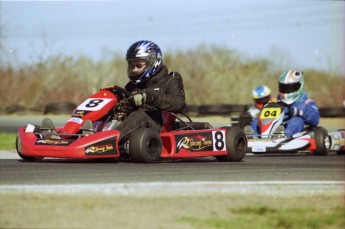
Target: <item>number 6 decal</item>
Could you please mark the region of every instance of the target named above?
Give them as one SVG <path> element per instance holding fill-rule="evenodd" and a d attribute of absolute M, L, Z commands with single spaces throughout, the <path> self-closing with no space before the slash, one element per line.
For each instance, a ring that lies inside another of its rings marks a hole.
<path fill-rule="evenodd" d="M 225 131 L 213 131 L 212 134 L 213 142 L 213 146 L 214 150 L 218 151 L 222 151 L 225 150 L 226 143 L 225 140 Z"/>
<path fill-rule="evenodd" d="M 81 104 L 77 107 L 77 110 L 93 111 L 97 111 L 101 109 L 113 99 L 101 98 L 88 98 Z"/>

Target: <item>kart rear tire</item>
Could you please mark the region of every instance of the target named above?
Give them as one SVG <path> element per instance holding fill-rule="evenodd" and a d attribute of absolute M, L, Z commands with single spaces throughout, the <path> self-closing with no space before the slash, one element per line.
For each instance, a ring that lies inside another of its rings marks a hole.
<path fill-rule="evenodd" d="M 248 143 L 247 138 L 244 132 L 241 128 L 232 126 L 230 127 L 226 127 L 226 141 L 227 155 L 223 156 L 216 156 L 217 161 L 226 161 L 237 162 L 242 161 L 242 160 L 245 156 L 247 151 L 247 147 Z"/>
<path fill-rule="evenodd" d="M 152 129 L 148 128 L 142 128 L 138 129 L 132 133 L 129 142 L 129 150 L 131 159 L 135 162 L 140 163 L 151 163 L 156 162 L 160 159 L 162 150 L 162 141 L 160 137 L 159 133 L 158 133 Z"/>
<path fill-rule="evenodd" d="M 320 156 L 324 156 L 328 155 L 329 151 L 330 143 L 330 138 L 328 134 L 327 130 L 321 127 L 317 127 L 313 129 L 314 133 L 314 137 L 316 146 L 316 149 L 313 151 L 314 155 Z"/>
<path fill-rule="evenodd" d="M 45 157 L 32 157 L 23 155 L 21 151 L 22 151 L 20 139 L 19 138 L 17 134 L 16 141 L 16 149 L 19 156 L 25 161 L 33 162 L 34 161 L 40 161 Z"/>

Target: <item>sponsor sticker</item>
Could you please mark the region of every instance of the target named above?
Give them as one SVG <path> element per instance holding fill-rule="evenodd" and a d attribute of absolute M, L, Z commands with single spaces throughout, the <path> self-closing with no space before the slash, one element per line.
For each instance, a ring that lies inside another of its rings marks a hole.
<path fill-rule="evenodd" d="M 176 145 L 176 149 L 177 153 L 182 149 L 189 150 L 187 151 L 194 152 L 213 151 L 217 151 L 224 150 L 226 145 L 225 142 L 225 131 L 213 131 L 211 132 L 207 132 L 191 134 L 177 135 L 175 137 Z"/>
<path fill-rule="evenodd" d="M 63 145 L 65 146 L 71 144 L 74 140 L 58 139 L 39 139 L 41 140 L 37 140 L 35 144 L 38 145 Z"/>
<path fill-rule="evenodd" d="M 266 147 L 261 147 L 263 146 L 257 147 L 259 146 L 255 147 L 252 148 L 252 152 L 266 152 Z"/>
<path fill-rule="evenodd" d="M 25 129 L 25 133 L 30 133 L 34 132 L 35 126 L 31 124 L 28 124 Z"/>
<path fill-rule="evenodd" d="M 116 150 L 115 143 L 116 145 L 116 137 L 112 137 L 110 138 L 85 147 L 85 155 L 88 156 L 110 155 L 115 155 L 119 153 Z"/>
<path fill-rule="evenodd" d="M 74 122 L 79 124 L 80 126 L 82 124 L 83 120 L 80 118 L 72 117 L 70 118 L 69 118 L 67 122 Z"/>
<path fill-rule="evenodd" d="M 87 114 L 88 113 L 90 112 L 80 110 L 76 110 L 72 115 L 74 117 L 78 118 L 79 117 L 80 118 Z"/>

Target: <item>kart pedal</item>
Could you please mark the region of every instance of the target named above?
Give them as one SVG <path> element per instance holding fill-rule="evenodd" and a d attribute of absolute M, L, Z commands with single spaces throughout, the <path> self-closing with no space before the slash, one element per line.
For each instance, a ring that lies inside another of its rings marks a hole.
<path fill-rule="evenodd" d="M 53 133 L 58 133 L 57 132 L 55 129 L 55 127 L 51 119 L 47 118 L 45 118 L 42 120 L 42 124 L 40 128 L 42 130 L 47 130 L 47 131 L 52 133 L 52 134 L 44 134 L 43 137 L 45 139 L 61 139 L 60 136 L 59 136 Z"/>
<path fill-rule="evenodd" d="M 53 124 L 52 120 L 48 118 L 44 118 L 42 121 L 41 129 L 50 130 L 55 130 L 54 124 Z"/>
<path fill-rule="evenodd" d="M 93 125 L 91 121 L 92 120 L 86 120 L 80 130 L 82 130 L 83 135 L 84 134 L 88 134 L 87 135 L 95 133 L 93 131 Z"/>

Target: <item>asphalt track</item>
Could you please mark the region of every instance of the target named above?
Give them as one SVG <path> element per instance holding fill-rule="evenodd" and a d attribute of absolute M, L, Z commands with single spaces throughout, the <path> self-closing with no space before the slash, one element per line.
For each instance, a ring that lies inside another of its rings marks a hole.
<path fill-rule="evenodd" d="M 258 155 L 248 154 L 242 162 L 219 162 L 210 157 L 200 159 L 170 160 L 166 160 L 158 163 L 148 164 L 141 164 L 124 161 L 111 160 L 91 160 L 57 159 L 48 158 L 39 162 L 26 162 L 20 159 L 14 151 L 0 151 L 0 185 L 21 185 L 36 184 L 40 185 L 63 184 L 103 184 L 126 183 L 157 182 L 238 182 L 297 181 L 302 182 L 317 181 L 322 181 L 343 182 L 345 177 L 345 156 L 332 153 L 327 156 L 316 156 L 305 154 L 272 154 Z"/>
<path fill-rule="evenodd" d="M 212 187 L 225 185 L 227 189 L 235 186 L 237 190 L 241 184 L 269 184 L 284 184 L 284 188 L 291 187 L 297 184 L 299 188 L 309 189 L 310 185 L 321 184 L 324 191 L 335 185 L 337 190 L 344 190 L 345 182 L 345 157 L 331 153 L 327 156 L 315 156 L 303 153 L 295 154 L 270 154 L 258 155 L 248 154 L 242 162 L 219 162 L 212 157 L 197 159 L 173 160 L 165 160 L 161 162 L 150 164 L 142 164 L 113 160 L 91 160 L 57 159 L 47 158 L 40 162 L 26 162 L 20 159 L 15 151 L 0 151 L 0 191 L 8 188 L 15 187 L 19 190 L 28 185 L 49 186 L 55 185 L 55 188 L 76 185 L 93 185 L 93 187 L 108 187 L 114 185 L 121 187 L 125 185 L 144 185 L 149 188 L 158 183 L 163 192 L 172 188 L 171 183 L 182 189 L 183 184 L 188 184 L 188 189 L 194 186 Z M 19 126 L 26 123 L 37 124 L 37 118 L 31 120 L 14 118 L 10 120 L 7 116 L 5 123 L 1 118 L 0 127 L 10 132 L 17 130 Z M 56 123 L 63 123 L 65 116 L 53 121 Z"/>

